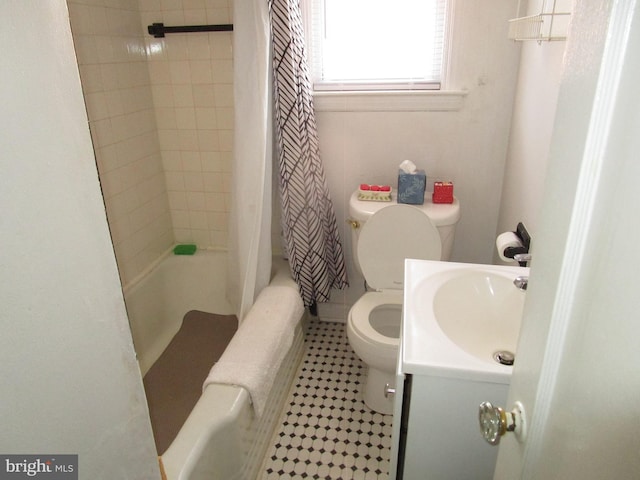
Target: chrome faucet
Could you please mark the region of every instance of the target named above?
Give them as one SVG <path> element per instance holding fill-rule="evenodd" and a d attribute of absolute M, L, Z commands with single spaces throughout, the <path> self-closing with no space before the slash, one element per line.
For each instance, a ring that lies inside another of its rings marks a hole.
<path fill-rule="evenodd" d="M 513 282 L 515 286 L 519 289 L 523 291 L 527 290 L 528 282 L 528 276 L 517 276 Z M 514 255 L 514 260 L 518 261 L 521 265 L 530 261 L 532 257 L 530 253 L 523 253 Z"/>
<path fill-rule="evenodd" d="M 515 286 L 519 289 L 524 291 L 527 290 L 528 282 L 528 276 L 517 276 L 514 280 L 513 282 Z"/>
<path fill-rule="evenodd" d="M 526 264 L 527 262 L 531 261 L 532 257 L 530 253 L 522 253 L 514 255 L 513 259 L 521 264 L 524 263 Z M 523 266 L 525 265 L 520 265 Z"/>

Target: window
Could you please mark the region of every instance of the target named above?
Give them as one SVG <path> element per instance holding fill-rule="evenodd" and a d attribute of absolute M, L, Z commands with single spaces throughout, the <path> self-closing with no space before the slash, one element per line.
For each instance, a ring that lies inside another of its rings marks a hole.
<path fill-rule="evenodd" d="M 445 0 L 306 0 L 306 28 L 311 74 L 315 90 L 396 90 L 401 89 L 416 90 L 439 89 L 443 67 L 445 28 Z"/>

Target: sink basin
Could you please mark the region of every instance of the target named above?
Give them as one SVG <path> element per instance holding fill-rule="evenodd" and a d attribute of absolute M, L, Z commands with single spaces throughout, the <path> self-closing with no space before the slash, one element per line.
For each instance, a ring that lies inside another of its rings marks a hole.
<path fill-rule="evenodd" d="M 528 275 L 530 269 L 522 267 L 502 266 L 419 260 L 407 260 L 405 267 L 404 308 L 402 331 L 401 352 L 403 363 L 416 372 L 501 382 L 508 382 L 513 367 L 499 363 L 493 358 L 497 351 L 515 355 L 526 293 L 515 286 L 512 281 L 519 275 Z"/>
<path fill-rule="evenodd" d="M 464 350 L 481 359 L 493 361 L 495 352 L 505 352 L 515 353 L 520 327 L 525 295 L 513 285 L 513 275 L 507 276 L 485 271 L 481 269 L 459 270 L 459 275 L 444 281 L 437 290 L 433 299 L 433 311 L 438 324 L 447 337 Z"/>

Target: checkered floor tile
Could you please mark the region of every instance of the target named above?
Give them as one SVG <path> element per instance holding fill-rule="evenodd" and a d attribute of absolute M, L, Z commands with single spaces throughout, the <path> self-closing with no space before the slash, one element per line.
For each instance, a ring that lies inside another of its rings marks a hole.
<path fill-rule="evenodd" d="M 373 412 L 364 405 L 360 392 L 360 386 L 366 376 L 366 367 L 353 351 L 348 343 L 344 324 L 323 322 L 312 320 L 307 328 L 305 340 L 306 352 L 296 380 L 288 398 L 281 424 L 268 451 L 261 480 L 304 479 L 346 480 L 353 479 L 388 479 L 392 416 Z"/>

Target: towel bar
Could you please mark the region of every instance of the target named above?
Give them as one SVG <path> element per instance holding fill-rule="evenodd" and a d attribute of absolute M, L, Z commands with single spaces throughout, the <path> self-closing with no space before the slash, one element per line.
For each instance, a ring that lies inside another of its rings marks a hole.
<path fill-rule="evenodd" d="M 164 38 L 166 33 L 186 33 L 199 32 L 222 31 L 233 31 L 233 24 L 196 25 L 186 26 L 166 26 L 162 23 L 154 23 L 148 26 L 148 33 L 156 38 Z"/>

